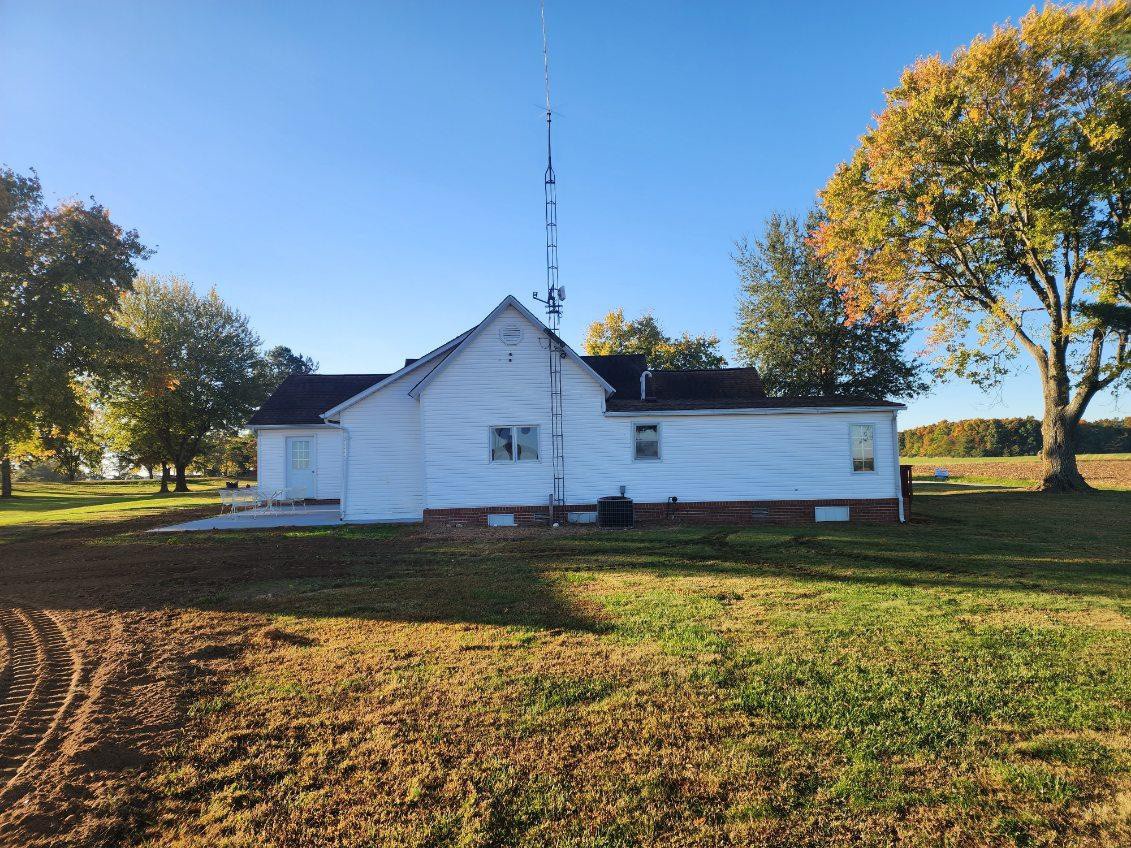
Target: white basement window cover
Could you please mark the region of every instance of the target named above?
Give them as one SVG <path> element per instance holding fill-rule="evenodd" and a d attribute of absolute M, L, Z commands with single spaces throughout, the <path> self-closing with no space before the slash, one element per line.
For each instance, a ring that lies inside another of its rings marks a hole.
<path fill-rule="evenodd" d="M 818 506 L 814 508 L 814 520 L 817 522 L 834 522 L 843 521 L 845 522 L 850 520 L 850 506 Z"/>

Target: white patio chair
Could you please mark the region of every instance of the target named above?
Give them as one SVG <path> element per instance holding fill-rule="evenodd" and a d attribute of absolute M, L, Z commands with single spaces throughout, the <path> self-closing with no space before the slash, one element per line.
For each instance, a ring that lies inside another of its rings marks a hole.
<path fill-rule="evenodd" d="M 234 510 L 234 506 L 239 489 L 219 489 L 220 503 L 220 515 L 224 514 L 226 507 L 230 515 Z"/>
<path fill-rule="evenodd" d="M 263 490 L 258 487 L 247 487 L 236 490 L 231 490 L 229 494 L 230 504 L 229 514 L 248 514 L 253 513 L 258 509 L 263 508 L 269 512 L 273 512 L 273 493 Z"/>
<path fill-rule="evenodd" d="M 306 498 L 304 487 L 292 486 L 282 490 L 277 496 L 275 501 L 279 504 L 289 504 L 292 511 L 296 511 L 299 503 L 304 502 Z"/>

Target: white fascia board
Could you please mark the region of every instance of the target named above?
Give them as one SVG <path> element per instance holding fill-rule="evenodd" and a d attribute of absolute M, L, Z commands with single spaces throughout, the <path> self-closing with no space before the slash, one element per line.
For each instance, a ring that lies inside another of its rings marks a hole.
<path fill-rule="evenodd" d="M 903 405 L 896 407 L 885 406 L 881 407 L 869 406 L 847 407 L 793 407 L 771 408 L 721 408 L 686 410 L 663 410 L 665 409 L 626 411 L 605 411 L 605 417 L 634 417 L 638 418 L 662 416 L 745 415 L 804 414 L 833 414 L 871 412 L 891 413 L 907 408 Z"/>
<path fill-rule="evenodd" d="M 252 431 L 263 430 L 290 429 L 339 429 L 339 424 L 325 423 L 293 424 L 274 424 L 248 425 L 248 429 Z"/>
<path fill-rule="evenodd" d="M 319 415 L 324 419 L 333 418 L 345 409 L 364 399 L 384 387 L 396 381 L 405 375 L 431 362 L 440 356 L 458 346 L 475 331 L 469 330 L 410 364 L 391 374 L 387 377 L 325 412 Z"/>
<path fill-rule="evenodd" d="M 509 307 L 513 307 L 526 319 L 546 333 L 550 333 L 549 328 L 512 295 L 508 295 L 502 302 L 467 335 L 461 344 L 469 343 L 476 338 L 489 323 Z M 606 397 L 614 393 L 614 388 L 594 370 L 568 345 L 562 342 L 567 355 L 604 388 Z M 455 350 L 452 355 L 446 359 L 435 368 L 408 393 L 413 397 L 418 397 L 432 381 L 449 363 L 459 353 Z"/>

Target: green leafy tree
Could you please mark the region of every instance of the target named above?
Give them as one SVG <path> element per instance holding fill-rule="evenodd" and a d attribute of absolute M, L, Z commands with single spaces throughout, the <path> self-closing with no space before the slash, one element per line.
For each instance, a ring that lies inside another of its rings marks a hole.
<path fill-rule="evenodd" d="M 267 351 L 263 357 L 263 385 L 268 393 L 273 392 L 283 381 L 287 377 L 293 374 L 309 374 L 317 372 L 319 366 L 317 362 L 310 357 L 294 352 L 288 346 L 278 345 Z"/>
<path fill-rule="evenodd" d="M 161 458 L 173 464 L 177 492 L 187 491 L 186 469 L 199 456 L 209 436 L 233 432 L 243 424 L 263 396 L 263 368 L 258 349 L 259 339 L 250 328 L 246 317 L 223 302 L 214 289 L 204 296 L 197 295 L 188 283 L 175 277 L 164 280 L 144 275 L 135 281 L 133 291 L 122 298 L 117 322 L 133 341 L 133 352 L 109 386 L 109 403 L 115 419 L 126 427 L 132 442 L 140 448 L 160 447 Z"/>
<path fill-rule="evenodd" d="M 84 473 L 100 473 L 106 450 L 106 436 L 102 414 L 92 389 L 88 384 L 76 381 L 67 387 L 57 400 L 62 404 L 51 408 L 41 421 L 37 437 L 44 458 L 53 464 L 63 478 L 69 481 L 77 480 Z"/>
<path fill-rule="evenodd" d="M 221 434 L 209 439 L 202 457 L 199 463 L 205 468 L 207 473 L 232 477 L 248 477 L 256 470 L 257 456 L 257 440 L 254 432 Z"/>
<path fill-rule="evenodd" d="M 646 356 L 649 367 L 657 369 L 707 369 L 727 366 L 726 360 L 718 351 L 720 342 L 717 336 L 695 336 L 685 333 L 678 337 L 667 337 L 650 312 L 632 321 L 626 321 L 622 308 L 608 313 L 605 318 L 589 325 L 583 347 L 588 355 L 641 354 Z"/>
<path fill-rule="evenodd" d="M 796 217 L 775 213 L 766 220 L 761 237 L 739 243 L 734 257 L 740 280 L 740 288 L 735 346 L 740 363 L 757 368 L 769 394 L 789 396 L 842 395 L 909 398 L 925 391 L 921 364 L 909 359 L 904 350 L 912 331 L 895 316 L 863 315 L 849 322 L 843 300 L 832 284 L 832 275 L 809 241 L 820 219 L 816 212 L 809 214 L 804 228 Z"/>
<path fill-rule="evenodd" d="M 125 231 L 112 222 L 107 211 L 95 202 L 68 201 L 51 208 L 44 204 L 41 185 L 36 174 L 22 175 L 0 167 L 0 497 L 12 496 L 10 446 L 31 437 L 38 427 L 49 426 L 51 410 L 65 407 L 66 394 L 77 377 L 106 369 L 118 344 L 112 313 L 121 295 L 128 290 L 136 271 L 135 262 L 147 254 L 134 231 Z"/>
<path fill-rule="evenodd" d="M 956 51 L 950 60 L 926 57 L 907 69 L 850 161 L 840 166 L 821 194 L 827 217 L 817 239 L 853 316 L 886 313 L 932 322 L 931 341 L 944 370 L 986 386 L 1004 378 L 1013 357 L 1024 351 L 1036 362 L 1043 387 L 1042 490 L 1063 492 L 1089 488 L 1076 467 L 1075 428 L 1093 397 L 1106 387 L 1127 383 L 1131 362 L 1127 344 L 1131 323 L 1131 79 L 1125 47 L 1131 27 L 1131 6 L 1119 2 L 1069 8 L 1049 5 Z"/>
<path fill-rule="evenodd" d="M 1040 452 L 1042 441 L 1041 422 L 1031 416 L 1024 418 L 985 419 L 970 419 L 952 422 L 945 420 L 900 432 L 901 453 L 906 456 L 950 456 L 973 457 L 1030 456 Z M 1131 450 L 1131 418 L 1079 422 L 1074 438 L 1082 451 L 1090 453 L 1121 453 Z"/>
<path fill-rule="evenodd" d="M 107 405 L 105 412 L 108 449 L 115 458 L 118 474 L 127 474 L 134 469 L 146 470 L 148 477 L 152 478 L 154 469 L 160 468 L 160 493 L 169 492 L 169 479 L 168 456 L 157 435 L 155 427 L 147 427 L 144 419 L 132 416 L 139 414 L 139 405 L 112 402 Z"/>

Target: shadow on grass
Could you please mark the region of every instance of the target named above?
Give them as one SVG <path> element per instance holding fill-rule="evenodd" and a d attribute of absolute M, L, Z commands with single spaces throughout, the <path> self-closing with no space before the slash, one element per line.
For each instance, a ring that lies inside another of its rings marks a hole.
<path fill-rule="evenodd" d="M 665 528 L 633 531 L 463 531 L 444 534 L 413 527 L 355 526 L 154 536 L 137 532 L 159 522 L 152 517 L 98 525 L 68 534 L 45 536 L 4 545 L 0 571 L 7 596 L 55 607 L 130 609 L 185 607 L 316 617 L 346 617 L 401 622 L 460 622 L 542 629 L 601 631 L 606 627 L 601 610 L 584 608 L 566 588 L 571 574 L 636 571 L 679 576 L 711 575 L 773 577 L 802 581 L 980 591 L 1038 592 L 1101 596 L 1124 602 L 1131 600 L 1131 535 L 1127 520 L 1131 494 L 1111 492 L 1063 497 L 1013 491 L 917 498 L 915 522 L 904 526 L 811 525 L 792 527 Z"/>

